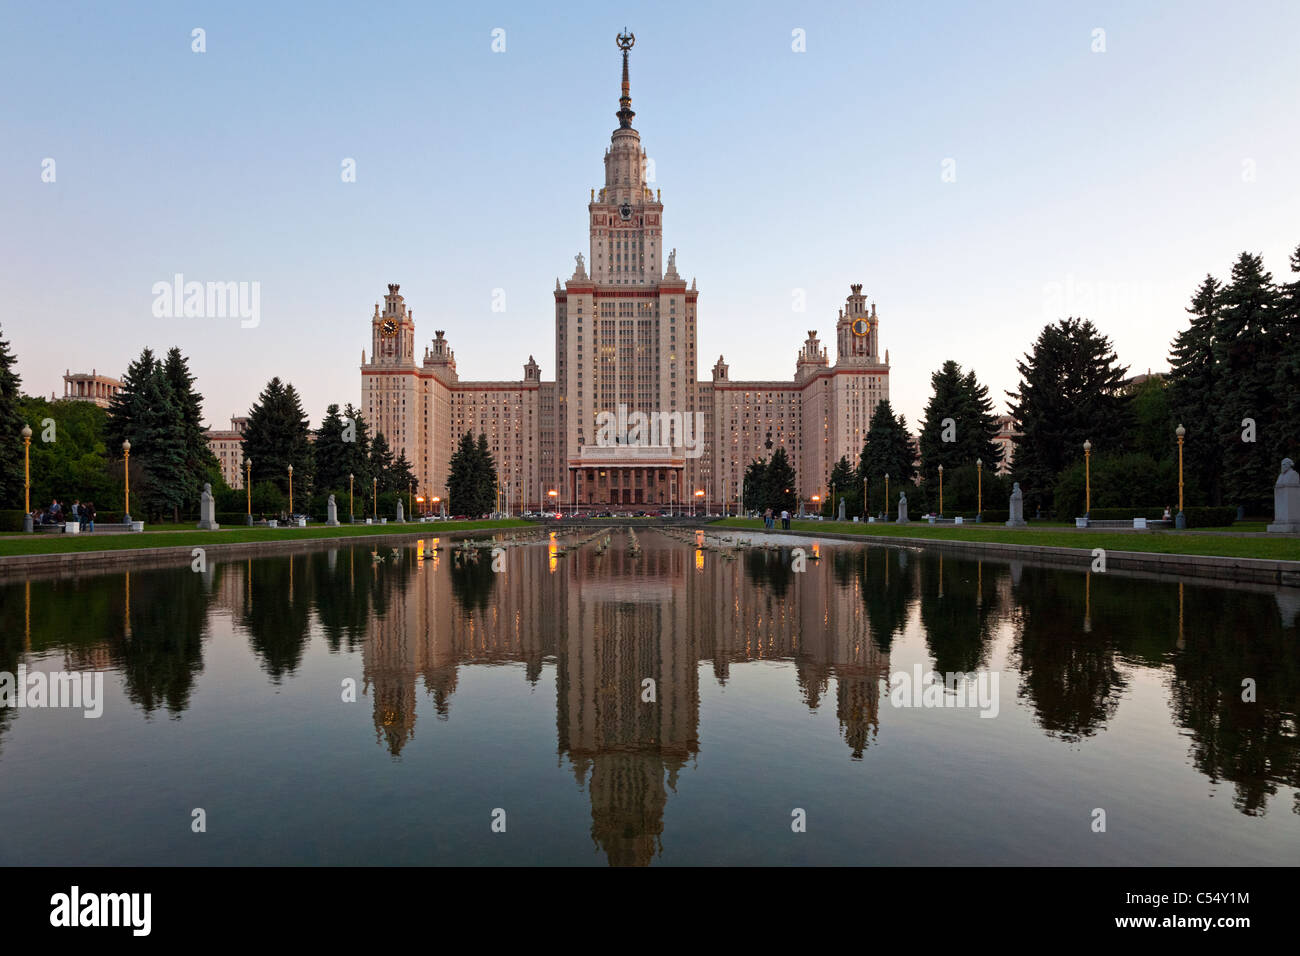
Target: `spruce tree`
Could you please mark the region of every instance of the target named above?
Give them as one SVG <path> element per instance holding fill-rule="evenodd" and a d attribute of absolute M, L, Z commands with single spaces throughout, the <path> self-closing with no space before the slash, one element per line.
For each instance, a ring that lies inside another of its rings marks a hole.
<path fill-rule="evenodd" d="M 497 474 L 496 462 L 490 452 L 486 434 L 480 432 L 475 447 L 475 470 L 478 492 L 477 507 L 475 516 L 495 511 Z"/>
<path fill-rule="evenodd" d="M 449 501 L 448 505 L 450 513 L 476 517 L 475 509 L 478 503 L 475 490 L 477 481 L 476 466 L 477 453 L 473 436 L 467 431 L 460 438 L 455 451 L 450 458 L 447 485 Z"/>
<path fill-rule="evenodd" d="M 148 411 L 143 406 L 142 390 L 155 373 L 159 364 L 152 350 L 145 347 L 137 359 L 129 363 L 122 379 L 122 386 L 110 400 L 104 434 L 108 452 L 113 457 L 120 456 L 123 441 L 129 439 L 135 444 L 138 439 L 132 435 L 134 421 Z"/>
<path fill-rule="evenodd" d="M 1119 365 L 1109 339 L 1101 334 L 1090 321 L 1070 317 L 1043 329 L 1031 350 L 1018 365 L 1021 381 L 1018 390 L 1010 394 L 1010 412 L 1021 434 L 1016 440 L 1013 470 L 1024 491 L 1026 512 L 1031 514 L 1039 506 L 1050 510 L 1058 474 L 1074 462 L 1084 458 L 1083 441 L 1091 441 L 1097 455 L 1122 452 L 1130 438 L 1127 405 L 1119 389 L 1128 368 Z"/>
<path fill-rule="evenodd" d="M 308 422 L 295 389 L 275 377 L 266 386 L 251 409 L 244 442 L 244 455 L 252 460 L 252 475 L 255 483 L 270 481 L 285 494 L 288 490 L 288 466 L 293 464 L 295 500 L 301 495 L 306 501 L 311 488 L 312 454 Z"/>
<path fill-rule="evenodd" d="M 1194 295 L 1187 310 L 1190 316 L 1189 326 L 1178 334 L 1171 345 L 1168 395 L 1172 419 L 1187 430 L 1184 452 L 1184 474 L 1199 491 L 1207 504 L 1220 504 L 1224 446 L 1218 435 L 1218 406 L 1221 399 L 1215 348 L 1218 303 L 1222 283 L 1208 273 Z"/>
<path fill-rule="evenodd" d="M 776 514 L 783 510 L 796 511 L 798 498 L 797 474 L 783 444 L 776 448 L 768 462 L 765 485 L 766 497 L 764 507 L 771 507 Z"/>
<path fill-rule="evenodd" d="M 834 465 L 829 480 L 829 496 L 823 509 L 824 513 L 833 518 L 838 515 L 838 502 L 844 499 L 846 516 L 859 512 L 862 482 L 858 479 L 855 466 L 846 456 L 842 456 Z"/>
<path fill-rule="evenodd" d="M 368 425 L 362 414 L 349 403 L 344 409 L 343 418 L 351 421 L 351 428 L 348 421 L 342 421 L 344 454 L 340 468 L 341 482 L 338 487 L 345 487 L 347 474 L 351 473 L 354 477 L 354 486 L 358 487 L 362 485 L 369 487 L 371 476 L 369 459 L 371 447 Z"/>
<path fill-rule="evenodd" d="M 1277 425 L 1274 436 L 1274 462 L 1280 469 L 1280 458 L 1287 457 L 1300 462 L 1300 245 L 1290 257 L 1291 272 L 1298 278 L 1278 287 L 1276 323 L 1277 334 L 1273 343 L 1276 363 L 1273 392 L 1277 399 Z"/>
<path fill-rule="evenodd" d="M 1279 403 L 1273 393 L 1274 376 L 1278 373 L 1273 352 L 1274 340 L 1283 340 L 1273 327 L 1279 313 L 1279 294 L 1259 255 L 1242 253 L 1233 267 L 1230 282 L 1221 290 L 1214 350 L 1220 383 L 1217 434 L 1223 450 L 1223 485 L 1225 502 L 1259 512 L 1271 507 L 1271 490 L 1277 474 L 1279 440 L 1277 424 Z"/>
<path fill-rule="evenodd" d="M 888 511 L 895 512 L 899 494 L 910 490 L 916 473 L 915 460 L 916 447 L 908 432 L 905 416 L 895 416 L 888 399 L 877 404 L 869 424 L 867 439 L 860 456 L 856 479 L 858 485 L 867 480 L 871 513 L 886 511 L 885 490 L 885 475 L 889 475 L 889 494 Z"/>
<path fill-rule="evenodd" d="M 23 504 L 24 474 L 24 445 L 21 432 L 25 424 L 31 427 L 31 423 L 24 422 L 18 410 L 21 380 L 15 369 L 16 357 L 10 350 L 9 343 L 0 336 L 0 506 L 21 508 Z"/>
<path fill-rule="evenodd" d="M 316 488 L 323 492 L 339 491 L 348 487 L 349 459 L 348 443 L 344 441 L 344 426 L 338 405 L 333 403 L 328 406 L 320 427 L 317 431 L 314 452 L 315 471 L 313 476 Z"/>
<path fill-rule="evenodd" d="M 378 479 L 378 486 L 380 493 L 384 493 L 396 490 L 393 483 L 392 470 L 394 462 L 394 457 L 383 432 L 377 432 L 370 446 L 369 465 L 370 479 Z"/>
<path fill-rule="evenodd" d="M 182 443 L 182 455 L 185 467 L 184 492 L 187 506 L 197 508 L 202 487 L 211 471 L 219 466 L 208 444 L 202 420 L 202 396 L 194 388 L 195 377 L 190 373 L 188 362 L 177 347 L 173 347 L 167 354 L 162 367 L 177 415 L 176 438 Z"/>

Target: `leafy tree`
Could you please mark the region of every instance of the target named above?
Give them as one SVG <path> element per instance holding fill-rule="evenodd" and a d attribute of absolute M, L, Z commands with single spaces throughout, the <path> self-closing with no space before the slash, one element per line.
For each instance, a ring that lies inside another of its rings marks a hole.
<path fill-rule="evenodd" d="M 23 443 L 21 431 L 25 424 L 18 410 L 21 380 L 15 369 L 16 357 L 10 350 L 9 343 L 0 336 L 0 503 L 17 508 L 22 508 L 24 482 Z"/>
<path fill-rule="evenodd" d="M 1128 436 L 1127 407 L 1119 388 L 1128 368 L 1120 366 L 1109 341 L 1089 321 L 1071 317 L 1044 328 L 1024 362 L 1017 362 L 1021 380 L 1018 390 L 1011 394 L 1010 412 L 1019 429 L 1013 466 L 1015 478 L 1022 484 L 1027 512 L 1031 513 L 1037 505 L 1050 510 L 1057 477 L 1065 467 L 1083 458 L 1083 441 L 1088 440 L 1103 454 L 1113 454 L 1124 448 Z"/>
<path fill-rule="evenodd" d="M 106 410 L 90 402 L 24 397 L 18 405 L 19 415 L 34 428 L 31 450 L 32 506 L 45 506 L 55 497 L 70 504 L 73 500 L 94 501 L 101 510 L 121 505 L 120 482 L 110 475 L 103 433 L 107 417 Z M 56 441 L 42 441 L 45 419 L 54 420 Z M 21 485 L 18 490 L 18 504 L 21 505 Z"/>

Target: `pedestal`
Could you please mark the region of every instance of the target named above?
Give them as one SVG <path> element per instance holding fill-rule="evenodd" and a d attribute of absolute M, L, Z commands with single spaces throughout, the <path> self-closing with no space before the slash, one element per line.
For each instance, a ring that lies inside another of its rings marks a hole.
<path fill-rule="evenodd" d="M 32 516 L 29 514 L 25 514 L 23 518 L 23 527 L 22 529 L 24 533 L 34 533 L 34 524 Z"/>
<path fill-rule="evenodd" d="M 1175 522 L 1175 528 L 1178 530 L 1182 530 L 1186 529 L 1186 521 L 1184 513 L 1181 511 L 1176 515 Z"/>
<path fill-rule="evenodd" d="M 254 522 L 253 521 L 251 514 L 246 514 L 244 520 L 245 526 L 252 526 Z"/>

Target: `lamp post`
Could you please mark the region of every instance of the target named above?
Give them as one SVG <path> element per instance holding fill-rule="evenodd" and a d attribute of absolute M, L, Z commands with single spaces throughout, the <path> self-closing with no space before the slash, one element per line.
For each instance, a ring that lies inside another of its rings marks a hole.
<path fill-rule="evenodd" d="M 548 497 L 552 498 L 552 513 L 558 505 L 558 492 L 554 489 L 552 489 L 547 492 Z"/>
<path fill-rule="evenodd" d="M 355 523 L 353 496 L 354 473 L 349 473 L 349 513 L 350 523 Z"/>
<path fill-rule="evenodd" d="M 432 502 L 435 507 L 435 511 L 439 512 L 441 515 L 441 500 L 440 496 L 435 496 L 432 498 Z"/>
<path fill-rule="evenodd" d="M 977 470 L 977 523 L 982 522 L 982 460 L 977 458 L 976 462 Z"/>
<path fill-rule="evenodd" d="M 251 458 L 245 458 L 246 505 L 247 509 L 245 525 L 252 526 L 251 507 Z"/>
<path fill-rule="evenodd" d="M 1176 429 L 1176 433 L 1178 445 L 1178 459 L 1179 477 L 1178 482 L 1179 506 L 1175 521 L 1176 529 L 1186 529 L 1186 520 L 1184 514 L 1184 488 L 1183 465 L 1183 448 L 1186 431 L 1181 422 Z"/>
<path fill-rule="evenodd" d="M 939 491 L 939 517 L 942 518 L 943 512 L 943 475 L 944 469 L 942 464 L 938 464 Z"/>
<path fill-rule="evenodd" d="M 288 508 L 291 521 L 294 513 L 293 502 L 293 467 L 291 463 L 288 467 L 289 495 L 289 504 Z"/>
<path fill-rule="evenodd" d="M 408 508 L 414 517 L 414 511 L 413 506 L 414 502 L 413 489 L 413 480 L 409 483 L 408 492 Z"/>
<path fill-rule="evenodd" d="M 889 508 L 889 474 L 885 473 L 884 477 L 885 481 L 885 512 L 884 516 L 886 521 L 888 520 Z"/>
<path fill-rule="evenodd" d="M 701 489 L 697 489 L 695 492 L 695 499 L 697 500 L 692 502 L 692 514 L 694 517 L 697 513 L 697 502 L 704 497 L 705 492 Z"/>
<path fill-rule="evenodd" d="M 863 492 L 862 515 L 862 519 L 865 524 L 868 518 L 868 480 L 864 475 L 863 482 Z"/>
<path fill-rule="evenodd" d="M 373 503 L 373 518 L 376 523 L 378 520 L 377 497 L 377 476 L 372 479 Z"/>
<path fill-rule="evenodd" d="M 24 443 L 24 498 L 25 502 L 23 524 L 23 532 L 30 533 L 34 532 L 34 523 L 31 515 L 30 500 L 30 448 L 32 431 L 26 423 L 21 431 Z"/>
<path fill-rule="evenodd" d="M 125 486 L 124 507 L 123 522 L 129 527 L 131 520 L 129 512 L 129 455 L 131 447 L 129 439 L 125 439 L 122 444 L 124 456 L 124 478 Z"/>
<path fill-rule="evenodd" d="M 1082 446 L 1085 452 L 1085 519 L 1087 519 L 1090 513 L 1090 454 L 1092 446 L 1090 440 L 1086 439 Z"/>

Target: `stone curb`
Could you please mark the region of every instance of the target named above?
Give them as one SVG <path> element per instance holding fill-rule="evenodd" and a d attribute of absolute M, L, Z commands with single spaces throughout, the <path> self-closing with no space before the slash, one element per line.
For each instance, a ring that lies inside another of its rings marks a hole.
<path fill-rule="evenodd" d="M 1300 561 L 1193 555 L 1184 555 L 1106 550 L 1107 570 L 1134 570 L 1164 572 L 1183 576 L 1277 585 L 1300 586 Z M 869 535 L 838 532 L 815 532 L 753 529 L 726 527 L 715 530 L 741 534 L 754 534 L 851 541 L 865 544 L 921 546 L 990 554 L 1005 558 L 1020 556 L 1037 560 L 1049 559 L 1054 563 L 1075 567 L 1092 565 L 1093 557 L 1091 550 L 1011 543 Z"/>

